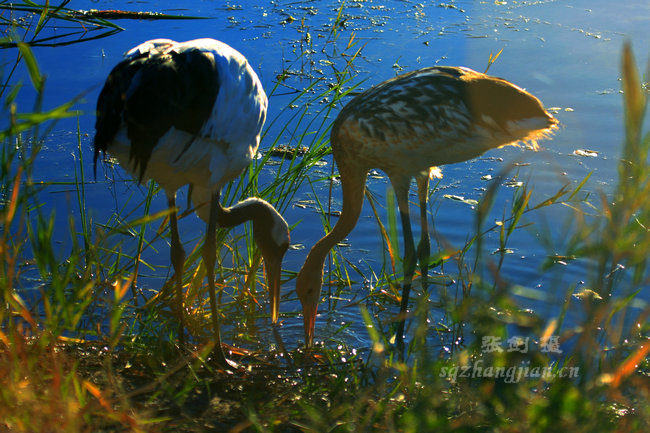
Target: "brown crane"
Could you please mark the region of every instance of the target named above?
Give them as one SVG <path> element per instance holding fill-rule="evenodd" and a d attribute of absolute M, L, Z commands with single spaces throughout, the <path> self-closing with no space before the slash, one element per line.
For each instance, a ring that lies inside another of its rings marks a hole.
<path fill-rule="evenodd" d="M 296 290 L 303 307 L 305 339 L 308 346 L 312 344 L 317 310 L 320 299 L 324 262 L 331 249 L 348 235 L 355 226 L 362 210 L 366 178 L 370 169 L 381 169 L 388 175 L 396 195 L 404 235 L 404 279 L 397 339 L 402 340 L 410 290 L 416 263 L 416 251 L 411 230 L 408 197 L 411 179 L 416 178 L 420 205 L 422 236 L 417 251 L 424 278 L 427 272 L 426 259 L 429 255 L 429 242 L 426 211 L 430 175 L 440 172 L 436 166 L 464 161 L 478 156 L 490 149 L 520 142 L 529 142 L 536 149 L 536 140 L 546 137 L 557 127 L 558 121 L 544 109 L 542 104 L 536 97 L 508 81 L 461 67 L 429 67 L 392 78 L 355 97 L 341 110 L 332 127 L 330 143 L 340 176 L 343 198 L 342 211 L 333 229 L 312 247 L 297 277 Z"/>

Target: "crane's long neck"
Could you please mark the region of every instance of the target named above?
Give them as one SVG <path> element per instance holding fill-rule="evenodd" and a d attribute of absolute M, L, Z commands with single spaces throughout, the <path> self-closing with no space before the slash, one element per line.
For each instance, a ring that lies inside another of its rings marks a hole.
<path fill-rule="evenodd" d="M 343 194 L 343 201 L 342 210 L 338 220 L 333 229 L 325 236 L 316 243 L 309 253 L 303 266 L 300 273 L 307 272 L 318 272 L 322 275 L 323 267 L 327 256 L 332 248 L 349 234 L 355 226 L 360 216 L 363 204 L 366 178 L 368 170 L 350 169 L 343 167 L 339 164 L 339 172 L 341 176 L 341 182 Z"/>
<path fill-rule="evenodd" d="M 253 224 L 253 236 L 255 241 L 261 252 L 265 262 L 278 260 L 277 265 L 281 267 L 281 261 L 285 250 L 289 244 L 288 225 L 280 213 L 269 203 L 259 198 L 253 197 L 244 200 L 229 208 L 222 207 L 220 203 L 217 203 L 217 221 L 220 227 L 234 227 L 247 221 L 252 220 Z"/>
<path fill-rule="evenodd" d="M 270 214 L 277 213 L 268 202 L 258 198 L 253 197 L 244 200 L 228 208 L 223 207 L 219 202 L 218 207 L 218 223 L 220 227 L 234 227 L 250 220 L 262 222 L 265 221 L 271 221 Z"/>

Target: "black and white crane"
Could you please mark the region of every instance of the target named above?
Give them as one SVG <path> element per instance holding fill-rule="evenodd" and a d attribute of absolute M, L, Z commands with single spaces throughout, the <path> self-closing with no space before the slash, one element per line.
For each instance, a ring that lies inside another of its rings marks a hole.
<path fill-rule="evenodd" d="M 260 134 L 265 120 L 268 101 L 258 77 L 244 56 L 224 42 L 205 38 L 180 43 L 167 39 L 157 39 L 144 42 L 127 52 L 124 59 L 113 68 L 98 98 L 94 155 L 95 164 L 101 152 L 108 153 L 141 182 L 152 178 L 165 190 L 170 211 L 171 261 L 174 268 L 181 343 L 184 339 L 182 282 L 185 253 L 178 231 L 176 200 L 177 189 L 191 183 L 191 197 L 196 213 L 207 225 L 202 255 L 207 275 L 215 342 L 215 358 L 223 365 L 228 365 L 221 346 L 215 291 L 214 270 L 216 262 L 216 230 L 220 227 L 232 227 L 252 220 L 254 239 L 263 257 L 267 282 L 270 292 L 272 322 L 278 320 L 281 264 L 289 245 L 288 224 L 270 203 L 258 198 L 248 198 L 229 208 L 224 208 L 220 202 L 220 192 L 223 186 L 237 177 L 250 165 L 260 143 Z"/>

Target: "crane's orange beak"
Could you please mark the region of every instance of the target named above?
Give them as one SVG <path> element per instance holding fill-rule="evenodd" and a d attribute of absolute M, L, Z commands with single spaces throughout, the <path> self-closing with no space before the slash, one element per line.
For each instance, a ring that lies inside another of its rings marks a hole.
<path fill-rule="evenodd" d="M 281 285 L 281 272 L 282 258 L 278 260 L 265 260 L 266 279 L 269 290 L 269 294 L 271 303 L 271 313 L 272 323 L 277 323 L 279 316 L 280 293 Z"/>
<path fill-rule="evenodd" d="M 303 305 L 304 326 L 305 338 L 305 344 L 309 349 L 313 344 L 313 339 L 318 305 L 317 304 L 313 306 L 309 305 Z"/>

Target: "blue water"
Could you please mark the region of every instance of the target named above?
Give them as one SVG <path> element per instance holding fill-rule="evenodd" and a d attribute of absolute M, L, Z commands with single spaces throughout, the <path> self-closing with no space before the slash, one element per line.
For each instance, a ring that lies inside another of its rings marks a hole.
<path fill-rule="evenodd" d="M 362 57 L 355 62 L 363 89 L 402 72 L 430 65 L 464 65 L 483 72 L 490 54 L 504 51 L 489 71 L 533 92 L 548 107 L 556 107 L 561 130 L 536 153 L 513 148 L 495 150 L 474 161 L 447 166 L 430 205 L 434 231 L 432 252 L 440 245 L 461 248 L 474 231 L 474 212 L 469 204 L 444 198 L 445 193 L 478 200 L 489 182 L 480 178 L 488 174 L 495 175 L 513 161 L 529 163 L 518 168 L 519 180 L 527 180 L 534 189 L 532 204 L 540 201 L 568 182 L 574 184 L 593 171 L 588 190 L 609 192 L 617 180 L 617 161 L 623 136 L 618 57 L 624 40 L 632 41 L 640 65 L 646 64 L 649 43 L 650 6 L 645 0 L 635 0 L 622 5 L 599 1 L 490 2 L 462 1 L 436 2 L 390 1 L 347 2 L 344 11 L 345 23 L 336 44 L 325 44 L 340 2 L 326 0 L 302 2 L 277 1 L 255 5 L 200 1 L 179 9 L 177 1 L 102 2 L 78 1 L 68 6 L 80 9 L 100 8 L 158 12 L 208 17 L 204 20 L 115 20 L 125 30 L 110 37 L 61 47 L 33 49 L 43 72 L 47 74 L 45 109 L 82 95 L 79 118 L 60 121 L 48 139 L 35 171 L 37 179 L 68 182 L 75 177 L 77 121 L 82 135 L 86 176 L 92 173 L 93 110 L 96 98 L 108 73 L 126 51 L 144 40 L 161 37 L 182 41 L 202 37 L 218 38 L 242 52 L 256 69 L 267 92 L 274 88 L 277 76 L 286 68 L 293 73 L 270 99 L 266 138 L 261 147 L 268 147 L 291 117 L 280 112 L 309 81 L 298 74 L 303 73 L 324 78 L 322 89 L 332 77 L 325 52 L 343 51 L 351 35 L 364 47 Z M 569 208 L 557 206 L 526 218 L 537 225 L 515 232 L 509 245 L 512 250 L 503 264 L 503 277 L 515 284 L 535 290 L 537 297 L 521 296 L 521 304 L 544 317 L 554 317 L 569 285 L 583 286 L 589 268 L 583 263 L 569 264 L 557 272 L 541 272 L 540 265 L 550 253 L 562 253 L 563 225 L 572 218 Z M 357 289 L 386 263 L 378 227 L 366 202 L 360 223 L 347 239 L 350 246 L 343 249 L 344 256 L 362 270 Z M 130 183 L 109 184 L 102 165 L 98 171 L 98 183 L 86 187 L 95 224 L 101 224 L 128 203 L 140 201 L 147 189 Z M 312 189 L 307 185 L 284 214 L 290 224 L 299 223 L 292 232 L 292 243 L 306 247 L 288 251 L 284 266 L 286 270 L 298 271 L 309 249 L 322 234 L 322 224 L 312 209 L 295 206 L 297 200 L 312 198 Z M 354 323 L 338 337 L 356 347 L 369 345 L 357 305 L 346 309 L 341 301 L 335 313 L 321 305 L 316 339 L 327 339 L 343 323 Z M 70 246 L 65 244 L 67 225 L 64 216 L 77 213 L 74 193 L 68 188 L 49 187 L 44 193 L 45 210 L 55 210 L 59 217 L 62 255 Z M 170 275 L 168 250 L 164 242 L 157 242 L 157 252 L 150 250 L 145 259 L 160 268 L 154 272 L 145 270 L 145 280 L 154 290 Z M 302 340 L 302 318 L 286 316 L 281 331 L 286 343 L 297 344 Z M 204 224 L 192 216 L 181 221 L 182 239 L 193 246 L 203 233 Z M 436 299 L 458 274 L 454 264 L 448 262 L 430 295 Z M 512 199 L 512 188 L 502 187 L 488 222 L 499 220 Z M 18 99 L 19 109 L 31 110 L 33 95 L 24 70 L 15 72 L 26 83 Z M 371 178 L 368 184 L 383 207 L 388 186 L 386 178 Z M 552 252 L 539 243 L 540 227 L 547 227 L 557 246 Z M 328 184 L 322 181 L 313 188 L 322 201 L 327 199 Z M 589 149 L 599 152 L 595 158 L 573 156 L 575 149 Z M 282 303 L 281 312 L 299 312 L 298 301 Z M 2 64 L 10 62 L 16 54 L 11 50 L 0 51 Z M 498 245 L 498 236 L 489 236 L 485 249 L 492 252 Z M 284 285 L 283 292 L 295 300 L 293 280 Z M 314 178 L 330 173 L 330 159 L 324 167 L 313 172 Z M 165 198 L 159 195 L 152 211 L 165 209 Z M 580 316 L 580 305 L 569 311 L 569 322 Z M 295 138 L 286 133 L 281 144 L 296 145 Z M 119 170 L 108 174 L 119 179 L 128 177 Z M 314 51 L 307 50 L 306 34 L 310 36 Z M 388 322 L 392 314 L 387 310 L 381 319 Z M 354 291 L 344 299 L 361 298 Z M 434 318 L 443 318 L 444 312 L 432 312 Z M 262 332 L 260 340 L 270 339 L 270 334 Z"/>

